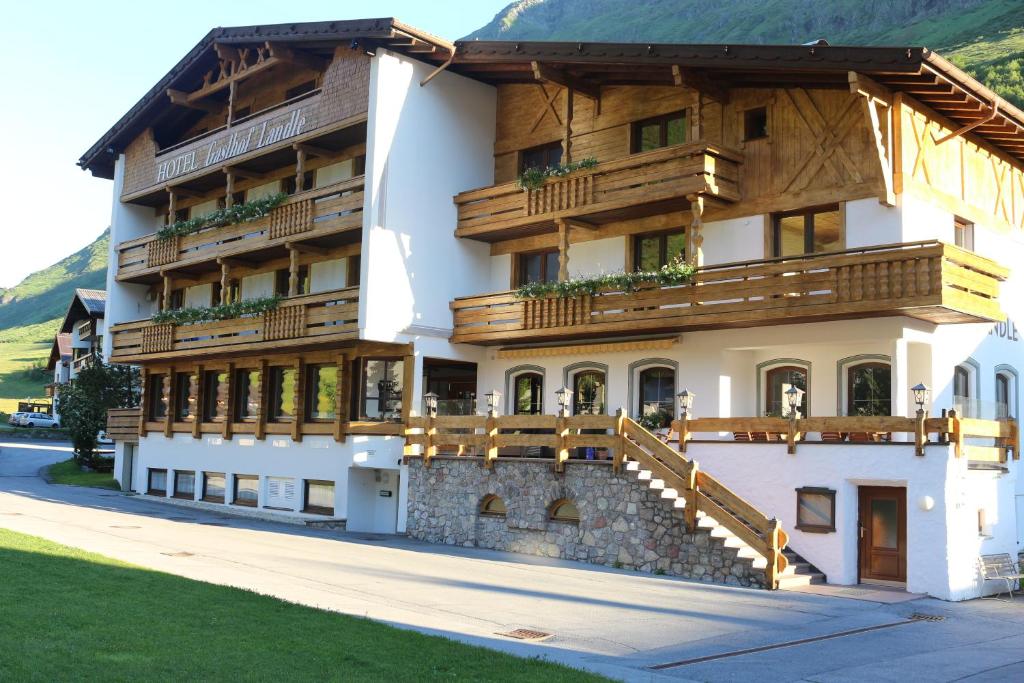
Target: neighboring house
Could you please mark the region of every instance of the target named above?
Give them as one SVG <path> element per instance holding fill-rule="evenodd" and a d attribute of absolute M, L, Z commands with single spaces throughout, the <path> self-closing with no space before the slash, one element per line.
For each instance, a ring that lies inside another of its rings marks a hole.
<path fill-rule="evenodd" d="M 370 531 L 559 556 L 726 582 L 778 585 L 804 564 L 782 557 L 783 545 L 836 583 L 886 582 L 951 600 L 987 592 L 976 566 L 979 553 L 1016 552 L 1021 530 L 1016 431 L 1024 356 L 1017 327 L 1024 214 L 1024 114 L 936 54 L 924 48 L 473 42 L 452 44 L 389 19 L 214 29 L 84 155 L 79 165 L 115 183 L 104 356 L 143 367 L 142 412 L 117 412 L 117 474 L 124 489 Z M 662 272 L 661 281 L 632 288 L 619 282 L 548 295 L 567 279 L 620 271 Z M 685 455 L 667 451 L 631 420 L 678 429 Z M 520 172 L 589 160 L 581 168 L 517 187 Z M 624 456 L 667 490 L 654 495 L 635 472 L 617 470 Z M 191 220 L 240 206 L 246 222 Z M 681 262 L 697 269 L 691 279 L 666 280 Z M 929 386 L 919 420 L 913 387 Z M 422 419 L 435 399 L 441 418 Z"/>
<path fill-rule="evenodd" d="M 68 382 L 71 377 L 71 365 L 73 357 L 71 333 L 59 332 L 54 339 L 46 366 L 47 370 L 52 372 L 52 381 L 46 385 L 46 394 L 53 399 L 53 409 L 56 414 L 57 392 L 57 387 Z"/>
<path fill-rule="evenodd" d="M 103 324 L 106 299 L 106 292 L 99 290 L 77 288 L 61 326 L 55 338 L 46 367 L 53 372 L 53 382 L 47 385 L 47 394 L 53 397 L 53 409 L 55 414 L 57 409 L 57 386 L 66 383 L 75 377 L 79 371 L 94 359 L 103 357 Z"/>

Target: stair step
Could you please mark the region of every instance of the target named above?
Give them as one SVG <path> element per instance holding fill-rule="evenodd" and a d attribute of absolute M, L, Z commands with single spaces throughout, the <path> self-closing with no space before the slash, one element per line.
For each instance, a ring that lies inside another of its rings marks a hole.
<path fill-rule="evenodd" d="M 797 574 L 789 575 L 785 574 L 779 577 L 779 589 L 783 590 L 792 588 L 825 583 L 825 578 L 823 574 L 815 572 L 816 573 Z"/>

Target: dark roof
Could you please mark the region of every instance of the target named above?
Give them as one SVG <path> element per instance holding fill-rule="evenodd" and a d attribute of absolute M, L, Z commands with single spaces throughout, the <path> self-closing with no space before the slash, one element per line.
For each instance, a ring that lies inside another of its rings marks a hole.
<path fill-rule="evenodd" d="M 103 177 L 112 178 L 114 155 L 146 128 L 160 108 L 170 106 L 165 93 L 168 88 L 201 80 L 202 73 L 216 65 L 213 43 L 243 44 L 274 40 L 320 47 L 347 40 L 370 49 L 378 45 L 404 52 L 429 63 L 442 64 L 455 52 L 448 69 L 491 84 L 534 82 L 532 62 L 541 62 L 574 78 L 599 85 L 631 84 L 672 85 L 674 66 L 695 71 L 702 77 L 723 87 L 808 87 L 847 88 L 849 72 L 864 74 L 892 90 L 907 93 L 958 124 L 966 125 L 987 119 L 993 106 L 998 105 L 996 115 L 972 131 L 1010 154 L 1024 161 L 1024 113 L 944 58 L 924 47 L 862 47 L 815 45 L 704 45 L 625 43 L 462 41 L 451 44 L 390 18 L 347 21 L 301 23 L 213 29 L 124 116 L 83 155 L 78 164 Z"/>
<path fill-rule="evenodd" d="M 106 291 L 80 288 L 75 290 L 75 295 L 70 304 L 61 327 L 60 331 L 64 333 L 70 333 L 75 322 L 87 318 L 103 318 L 105 313 Z"/>
<path fill-rule="evenodd" d="M 63 361 L 72 359 L 71 333 L 60 332 L 55 337 L 51 349 L 46 369 L 50 371 L 54 369 L 58 360 Z"/>

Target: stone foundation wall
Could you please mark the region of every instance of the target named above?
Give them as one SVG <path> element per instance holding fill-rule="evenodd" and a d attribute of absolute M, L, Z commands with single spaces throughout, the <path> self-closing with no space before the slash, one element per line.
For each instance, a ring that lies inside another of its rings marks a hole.
<path fill-rule="evenodd" d="M 762 587 L 764 577 L 761 569 L 753 569 L 749 558 L 737 557 L 736 549 L 724 546 L 721 540 L 703 529 L 686 534 L 683 512 L 631 472 L 614 473 L 609 461 L 568 461 L 564 473 L 556 473 L 551 460 L 510 459 L 497 461 L 491 470 L 483 467 L 480 458 L 437 456 L 426 469 L 421 458 L 411 458 L 409 463 L 408 536 L 430 542 L 501 550 L 667 574 L 723 584 Z M 575 502 L 580 518 L 578 523 L 550 520 L 548 513 L 551 504 L 562 498 Z M 490 494 L 499 496 L 508 508 L 505 517 L 480 514 L 481 499 Z"/>

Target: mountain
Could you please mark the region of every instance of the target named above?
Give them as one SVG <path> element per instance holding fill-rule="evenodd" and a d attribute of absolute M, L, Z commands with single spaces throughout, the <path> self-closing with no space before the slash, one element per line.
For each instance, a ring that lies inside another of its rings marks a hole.
<path fill-rule="evenodd" d="M 76 288 L 105 289 L 109 238 L 109 228 L 88 246 L 48 267 L 29 275 L 14 287 L 0 290 L 0 411 L 7 412 L 14 410 L 18 399 L 43 396 L 43 385 L 50 381 L 49 373 L 42 369 L 49 354 L 53 339 L 63 319 Z"/>
<path fill-rule="evenodd" d="M 1024 108 L 1024 6 L 1020 0 L 901 0 L 893 3 L 874 0 L 726 0 L 712 4 L 701 0 L 569 0 L 517 0 L 498 13 L 490 23 L 464 38 L 486 40 L 542 40 L 636 42 L 797 44 L 824 38 L 834 45 L 880 45 L 925 46 L 940 52 L 1010 101 Z"/>

